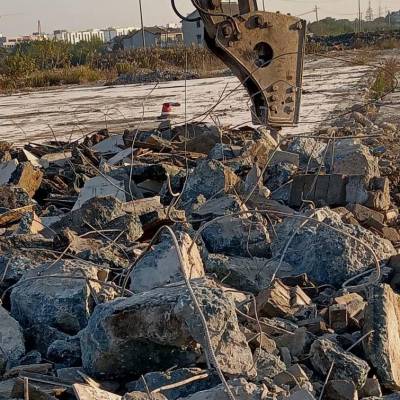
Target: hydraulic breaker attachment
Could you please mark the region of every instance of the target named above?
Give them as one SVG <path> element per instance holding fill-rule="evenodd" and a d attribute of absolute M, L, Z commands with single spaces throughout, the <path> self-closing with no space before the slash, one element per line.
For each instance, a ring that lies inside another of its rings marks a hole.
<path fill-rule="evenodd" d="M 306 21 L 292 16 L 278 13 L 258 11 L 256 0 L 239 0 L 239 14 L 230 15 L 231 8 L 220 0 L 191 0 L 198 10 L 205 26 L 205 38 L 209 49 L 225 63 L 239 79 L 246 88 L 252 100 L 252 106 L 251 110 L 254 123 L 265 125 L 277 128 L 281 127 L 294 126 L 298 123 L 301 104 L 304 52 L 306 33 Z"/>

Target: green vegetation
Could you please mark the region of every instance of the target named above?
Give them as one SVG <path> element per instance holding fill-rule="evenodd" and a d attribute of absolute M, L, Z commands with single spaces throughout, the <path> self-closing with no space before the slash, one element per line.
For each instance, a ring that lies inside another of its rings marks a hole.
<path fill-rule="evenodd" d="M 308 28 L 309 32 L 319 36 L 331 36 L 355 32 L 356 28 L 357 28 L 358 20 L 351 21 L 346 19 L 336 19 L 328 17 L 317 22 L 309 23 Z M 393 27 L 388 24 L 384 18 L 378 18 L 373 21 L 362 21 L 362 28 L 364 32 L 372 32 L 385 30 L 389 30 Z"/>
<path fill-rule="evenodd" d="M 392 58 L 384 61 L 381 66 L 377 71 L 372 80 L 370 88 L 370 98 L 374 100 L 380 99 L 395 89 L 398 81 L 398 77 L 397 76 L 400 72 L 400 63 L 396 58 Z"/>
<path fill-rule="evenodd" d="M 27 87 L 42 87 L 59 85 L 64 84 L 76 84 L 93 82 L 102 79 L 104 75 L 96 64 L 96 59 L 103 53 L 103 44 L 99 41 L 94 40 L 77 45 L 71 45 L 65 42 L 49 41 L 37 41 L 20 43 L 11 52 L 0 54 L 0 90 L 9 91 Z"/>
<path fill-rule="evenodd" d="M 73 45 L 63 42 L 46 40 L 22 43 L 15 47 L 12 51 L 0 53 L 0 90 L 7 91 L 12 91 L 28 87 L 33 88 L 55 86 L 65 84 L 80 84 L 101 81 L 111 81 L 121 74 L 136 74 L 142 71 L 184 71 L 186 67 L 186 57 L 188 70 L 204 77 L 212 71 L 225 68 L 223 64 L 206 49 L 200 48 L 137 49 L 130 51 L 118 51 L 108 52 L 100 41 L 83 42 Z"/>
<path fill-rule="evenodd" d="M 115 50 L 111 52 L 98 40 L 83 42 L 73 45 L 63 42 L 46 40 L 44 41 L 25 42 L 18 45 L 11 51 L 0 50 L 0 91 L 13 91 L 26 88 L 48 87 L 66 84 L 83 84 L 102 81 L 105 83 L 112 82 L 120 75 L 130 75 L 135 76 L 153 71 L 161 72 L 182 73 L 187 68 L 189 72 L 202 77 L 213 76 L 214 71 L 225 69 L 225 65 L 205 48 L 193 47 L 138 49 L 129 51 Z M 317 34 L 335 34 L 354 31 L 354 24 L 347 20 L 338 20 L 327 18 L 309 26 L 311 31 Z M 359 47 L 371 49 L 386 49 L 400 47 L 400 40 L 392 38 L 389 37 L 373 45 L 367 45 L 360 43 Z M 322 53 L 329 48 L 324 41 L 308 42 L 306 53 Z M 369 62 L 371 55 L 367 52 L 358 54 L 357 63 L 361 65 Z"/>

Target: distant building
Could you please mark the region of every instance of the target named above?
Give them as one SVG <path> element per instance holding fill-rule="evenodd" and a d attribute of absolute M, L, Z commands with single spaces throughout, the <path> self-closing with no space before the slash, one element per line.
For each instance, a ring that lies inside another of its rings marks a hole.
<path fill-rule="evenodd" d="M 103 29 L 105 43 L 111 43 L 115 38 L 128 35 L 129 34 L 136 31 L 138 29 L 135 27 L 120 28 L 108 27 L 110 28 Z"/>
<path fill-rule="evenodd" d="M 204 46 L 204 24 L 202 20 L 195 22 L 191 22 L 183 20 L 182 23 L 182 28 L 185 46 L 189 47 L 194 45 L 197 46 Z M 235 15 L 239 14 L 239 7 L 237 2 L 230 2 L 232 3 L 226 2 L 222 3 L 223 12 L 230 15 Z M 189 17 L 187 18 L 194 19 L 200 16 L 199 12 L 196 10 L 187 16 Z"/>
<path fill-rule="evenodd" d="M 104 35 L 103 31 L 96 29 L 89 29 L 91 30 L 77 31 L 72 31 L 72 32 L 65 30 L 58 30 L 54 31 L 54 39 L 58 41 L 64 41 L 68 43 L 74 44 L 78 43 L 82 41 L 90 41 L 94 39 L 98 39 L 104 42 Z"/>
<path fill-rule="evenodd" d="M 392 25 L 400 25 L 400 10 L 398 11 L 393 12 L 389 14 L 388 14 L 386 18 L 386 22 L 391 24 Z"/>
<path fill-rule="evenodd" d="M 182 29 L 178 28 L 162 27 L 154 26 L 156 27 L 144 27 L 144 33 L 145 43 L 146 47 L 160 47 L 164 48 L 169 47 L 174 47 L 178 46 L 183 45 L 183 34 Z M 126 50 L 134 49 L 143 47 L 143 33 L 141 29 L 126 36 L 122 41 L 123 49 Z"/>
<path fill-rule="evenodd" d="M 64 41 L 68 43 L 75 44 L 84 41 L 89 41 L 97 39 L 104 43 L 110 43 L 117 37 L 123 36 L 128 34 L 137 29 L 134 27 L 118 28 L 110 27 L 105 29 L 90 29 L 88 30 L 76 31 L 58 30 L 54 31 L 54 39 L 58 41 Z"/>
<path fill-rule="evenodd" d="M 33 33 L 32 35 L 19 36 L 15 37 L 9 37 L 5 38 L 4 36 L 0 36 L 0 46 L 4 48 L 9 48 L 7 49 L 13 48 L 18 44 L 25 42 L 36 41 L 45 40 L 49 38 L 46 34 Z"/>

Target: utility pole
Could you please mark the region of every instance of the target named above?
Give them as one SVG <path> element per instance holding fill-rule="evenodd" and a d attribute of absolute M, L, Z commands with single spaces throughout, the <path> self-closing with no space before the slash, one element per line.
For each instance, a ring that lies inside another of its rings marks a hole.
<path fill-rule="evenodd" d="M 371 0 L 369 0 L 369 5 L 366 12 L 366 19 L 368 22 L 372 22 L 374 19 L 374 14 L 371 4 Z"/>
<path fill-rule="evenodd" d="M 358 0 L 358 32 L 360 33 L 362 29 L 361 14 L 361 0 Z"/>
<path fill-rule="evenodd" d="M 142 37 L 142 42 L 143 48 L 146 48 L 145 31 L 143 19 L 142 2 L 143 1 L 139 0 L 139 4 L 140 14 L 141 21 Z"/>
<path fill-rule="evenodd" d="M 267 10 L 265 8 L 265 0 L 262 1 L 263 7 L 263 11 Z"/>
<path fill-rule="evenodd" d="M 316 22 L 319 22 L 318 8 L 316 4 L 315 6 L 315 9 L 314 9 L 316 16 Z"/>

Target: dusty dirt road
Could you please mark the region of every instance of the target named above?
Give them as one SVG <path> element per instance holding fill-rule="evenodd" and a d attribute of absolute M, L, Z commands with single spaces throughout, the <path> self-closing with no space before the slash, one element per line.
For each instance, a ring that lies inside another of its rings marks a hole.
<path fill-rule="evenodd" d="M 72 87 L 26 93 L 21 93 L 9 96 L 0 96 L 0 138 L 15 143 L 25 143 L 29 141 L 41 141 L 54 138 L 76 138 L 101 128 L 107 127 L 113 132 L 119 132 L 128 127 L 133 128 L 142 120 L 147 121 L 156 118 L 160 113 L 162 102 L 175 101 L 185 104 L 185 82 L 177 81 L 157 84 L 119 86 L 113 87 Z M 353 66 L 338 60 L 323 58 L 307 58 L 304 80 L 304 94 L 301 123 L 297 128 L 285 128 L 285 133 L 310 133 L 320 126 L 325 119 L 332 118 L 354 102 L 359 102 L 365 86 L 363 83 L 371 67 L 363 66 Z M 233 126 L 250 123 L 249 98 L 235 77 L 208 79 L 187 81 L 187 117 L 191 119 L 204 113 L 222 97 L 225 98 L 205 120 Z M 184 106 L 178 110 L 179 116 L 175 122 L 184 122 Z"/>

